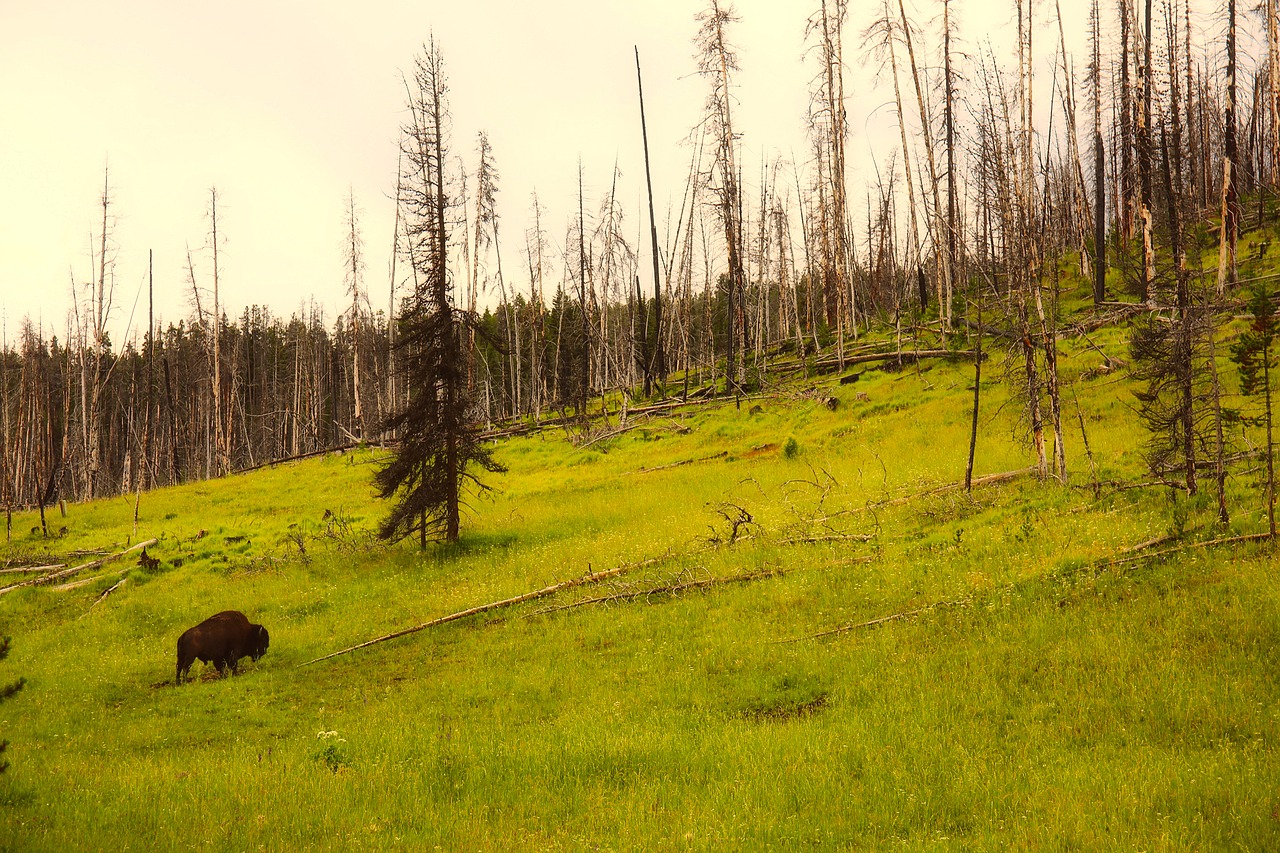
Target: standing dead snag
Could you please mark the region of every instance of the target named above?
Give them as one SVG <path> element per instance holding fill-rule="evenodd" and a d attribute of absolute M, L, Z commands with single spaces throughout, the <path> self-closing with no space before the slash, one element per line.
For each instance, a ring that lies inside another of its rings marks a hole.
<path fill-rule="evenodd" d="M 345 221 L 347 236 L 344 242 L 344 273 L 347 278 L 347 289 L 351 302 L 350 332 L 352 343 L 352 378 L 354 437 L 363 441 L 365 432 L 361 394 L 360 369 L 361 301 L 365 297 L 362 286 L 364 262 L 363 241 L 359 226 L 358 211 L 355 203 L 353 189 L 349 187 L 345 208 Z"/>
<path fill-rule="evenodd" d="M 662 321 L 662 300 L 660 282 L 658 242 L 654 206 L 648 142 L 638 45 L 635 49 L 636 56 L 637 78 L 643 144 L 644 148 L 646 184 L 650 222 L 650 230 L 655 312 L 655 347 L 652 361 L 647 356 L 648 332 L 646 323 L 645 338 L 646 356 L 644 366 L 644 393 L 647 398 L 651 393 L 652 380 L 655 376 L 662 382 L 666 378 L 666 362 L 663 344 Z"/>

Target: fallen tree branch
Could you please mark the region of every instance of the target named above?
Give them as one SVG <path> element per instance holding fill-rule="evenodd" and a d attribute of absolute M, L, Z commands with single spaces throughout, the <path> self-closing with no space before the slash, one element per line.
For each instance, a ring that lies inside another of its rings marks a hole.
<path fill-rule="evenodd" d="M 110 594 L 123 585 L 128 581 L 127 575 L 102 593 L 100 597 L 90 606 L 89 610 L 91 610 L 107 598 Z M 87 610 L 85 616 L 88 612 Z"/>
<path fill-rule="evenodd" d="M 812 544 L 850 541 L 859 542 L 867 542 L 872 541 L 876 538 L 874 534 L 832 534 L 828 535 L 795 537 L 779 541 L 777 544 L 784 545 Z"/>
<path fill-rule="evenodd" d="M 1131 546 L 1125 548 L 1120 551 L 1121 554 L 1129 554 L 1138 552 L 1154 546 L 1159 545 L 1177 538 L 1174 534 L 1164 534 L 1141 543 Z"/>
<path fill-rule="evenodd" d="M 358 443 L 352 443 L 334 446 L 281 458 L 269 460 L 237 470 L 233 473 L 246 473 L 290 462 L 303 460 L 332 453 L 344 453 L 359 446 Z"/>
<path fill-rule="evenodd" d="M 508 607 L 528 601 L 553 595 L 565 589 L 595 583 L 642 566 L 658 562 L 661 558 L 655 558 L 636 564 L 628 564 L 550 585 L 541 589 L 460 611 L 408 628 L 379 637 L 303 663 L 299 667 L 307 666 L 377 644 L 478 614 Z"/>
<path fill-rule="evenodd" d="M 859 355 L 849 355 L 843 358 L 828 358 L 816 360 L 810 364 L 780 365 L 773 368 L 775 373 L 797 372 L 801 370 L 822 371 L 838 370 L 865 363 L 900 360 L 904 365 L 922 360 L 939 358 L 972 359 L 978 357 L 977 351 L 961 350 L 934 349 L 930 350 L 906 350 L 886 352 L 877 352 Z M 983 353 L 981 358 L 986 359 L 987 355 Z"/>
<path fill-rule="evenodd" d="M 911 495 L 869 503 L 862 507 L 857 507 L 847 511 L 843 514 L 852 514 L 890 506 L 900 505 L 914 500 L 964 488 L 964 481 L 958 481 L 939 485 Z M 1030 467 L 1011 471 L 991 474 L 976 478 L 971 481 L 971 486 L 976 487 L 990 485 L 1014 479 L 1032 473 L 1035 469 Z"/>
<path fill-rule="evenodd" d="M 684 460 L 678 462 L 652 467 L 643 467 L 633 471 L 623 472 L 623 475 L 649 473 L 701 462 L 710 461 L 728 456 L 728 451 L 723 451 L 707 456 Z"/>
<path fill-rule="evenodd" d="M 579 450 L 585 449 L 597 443 L 626 433 L 641 426 L 641 423 L 632 423 L 613 430 L 606 431 L 590 439 L 582 444 L 578 445 Z"/>
<path fill-rule="evenodd" d="M 1136 553 L 1175 537 L 1161 536 L 1127 548 L 1120 552 L 1132 554 L 1126 557 L 1099 561 L 1093 565 L 1097 567 L 1117 565 L 1194 549 L 1220 545 L 1269 540 L 1270 533 L 1257 533 L 1192 543 L 1150 553 Z M 971 603 L 972 595 L 962 598 L 937 602 L 911 610 L 899 612 L 856 623 L 849 624 L 810 635 L 772 641 L 780 644 L 827 637 L 915 617 L 943 607 L 960 606 Z"/>
<path fill-rule="evenodd" d="M 67 567 L 65 563 L 47 565 L 10 568 L 0 569 L 0 574 L 23 574 L 46 573 Z"/>
<path fill-rule="evenodd" d="M 528 617 L 539 616 L 594 604 L 610 603 L 663 594 L 673 595 L 689 590 L 724 584 L 748 582 L 783 575 L 786 571 L 779 569 L 769 569 L 763 571 L 719 578 L 714 577 L 680 582 L 663 586 L 617 593 L 606 596 L 600 596 L 545 608 L 527 614 Z"/>
<path fill-rule="evenodd" d="M 792 643 L 804 640 L 815 639 L 846 633 L 863 628 L 873 627 L 895 621 L 908 619 L 943 607 L 962 605 L 970 601 L 969 597 L 937 602 L 912 610 L 899 612 L 856 623 L 848 624 L 807 636 L 797 637 L 773 641 L 778 644 Z"/>
<path fill-rule="evenodd" d="M 1101 565 L 1116 565 L 1144 559 L 1160 557 L 1184 551 L 1220 545 L 1271 540 L 1271 533 L 1255 533 L 1186 544 L 1150 553 L 1136 553 L 1129 556 L 1103 561 Z M 1170 539 L 1175 537 L 1165 537 L 1164 539 L 1156 540 L 1137 547 L 1143 547 Z"/>
<path fill-rule="evenodd" d="M 100 567 L 121 557 L 133 551 L 157 544 L 158 540 L 153 538 L 137 544 L 117 553 L 105 556 L 100 559 L 69 568 L 47 574 L 15 584 L 0 589 L 0 594 L 5 594 L 13 590 L 28 586 L 46 583 L 76 574 L 82 571 Z"/>

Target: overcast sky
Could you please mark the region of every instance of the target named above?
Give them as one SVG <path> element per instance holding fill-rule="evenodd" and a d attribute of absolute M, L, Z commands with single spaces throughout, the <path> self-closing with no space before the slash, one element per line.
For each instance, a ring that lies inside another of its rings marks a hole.
<path fill-rule="evenodd" d="M 258 302 L 285 316 L 313 297 L 331 317 L 343 300 L 342 242 L 345 199 L 350 186 L 360 210 L 367 258 L 366 282 L 375 308 L 387 304 L 398 132 L 406 98 L 401 76 L 433 33 L 444 54 L 454 126 L 452 152 L 474 165 L 476 131 L 488 131 L 500 174 L 501 233 L 507 277 L 517 282 L 531 195 L 536 188 L 546 212 L 543 226 L 557 248 L 576 209 L 578 159 L 585 170 L 589 212 L 609 188 L 615 161 L 623 176 L 618 186 L 632 243 L 646 227 L 633 45 L 641 52 L 660 233 L 669 201 L 679 202 L 691 153 L 684 141 L 700 117 L 708 85 L 693 74 L 695 19 L 705 0 L 471 0 L 465 3 L 433 0 L 225 0 L 215 3 L 133 0 L 0 0 L 0 306 L 11 342 L 24 315 L 63 337 L 72 283 L 90 280 L 90 234 L 100 232 L 104 167 L 110 169 L 116 290 L 113 338 L 145 330 L 147 253 L 154 249 L 157 311 L 169 322 L 187 315 L 186 250 L 191 248 L 202 285 L 208 274 L 209 188 L 218 187 L 222 299 L 229 314 Z M 743 165 L 750 178 L 764 157 L 804 155 L 804 119 L 813 67 L 803 61 L 805 19 L 815 4 L 801 0 L 736 0 L 741 22 L 730 31 L 740 58 L 735 121 L 744 141 Z M 860 58 L 860 33 L 873 15 L 867 4 L 855 3 L 846 34 L 853 199 L 874 179 L 870 151 L 884 163 L 897 146 L 890 90 Z M 1012 13 L 990 12 L 991 0 L 953 0 L 965 50 L 1006 36 Z M 1071 0 L 1062 15 L 1082 68 L 1088 3 Z M 1038 51 L 1050 56 L 1058 38 L 1052 2 L 1037 7 Z M 938 0 L 907 2 L 926 26 L 942 9 Z M 130 333 L 124 331 L 141 292 Z"/>

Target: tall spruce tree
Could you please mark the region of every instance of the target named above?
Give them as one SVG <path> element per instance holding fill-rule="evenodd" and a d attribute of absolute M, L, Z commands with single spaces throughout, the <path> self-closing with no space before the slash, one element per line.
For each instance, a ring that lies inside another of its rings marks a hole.
<path fill-rule="evenodd" d="M 417 533 L 424 548 L 428 539 L 458 540 L 463 479 L 481 485 L 473 473 L 475 465 L 489 471 L 503 470 L 479 440 L 477 430 L 467 420 L 471 405 L 466 388 L 465 335 L 476 323 L 474 315 L 453 307 L 449 261 L 450 198 L 445 176 L 448 146 L 447 86 L 441 53 L 433 38 L 415 61 L 414 78 L 407 83 L 409 123 L 403 130 L 404 168 L 399 202 L 405 222 L 407 259 L 414 271 L 415 286 L 402 311 L 397 345 L 409 399 L 389 417 L 385 428 L 398 431 L 402 440 L 390 462 L 374 476 L 382 497 L 398 499 L 378 531 L 383 539 L 398 540 Z"/>
<path fill-rule="evenodd" d="M 1238 341 L 1232 348 L 1232 359 L 1239 365 L 1242 389 L 1245 394 L 1253 395 L 1261 391 L 1264 402 L 1264 422 L 1266 433 L 1267 484 L 1266 488 L 1268 529 L 1273 538 L 1276 534 L 1275 509 L 1275 484 L 1271 381 L 1270 376 L 1273 365 L 1272 347 L 1280 331 L 1280 317 L 1266 283 L 1259 281 L 1251 285 L 1249 303 L 1252 319 L 1249 329 L 1242 333 Z"/>

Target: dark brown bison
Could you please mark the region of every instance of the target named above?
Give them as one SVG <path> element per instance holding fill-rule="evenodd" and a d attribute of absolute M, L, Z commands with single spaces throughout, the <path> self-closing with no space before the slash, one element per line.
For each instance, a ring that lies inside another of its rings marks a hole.
<path fill-rule="evenodd" d="M 184 632 L 177 641 L 176 683 L 180 684 L 195 660 L 214 664 L 221 674 L 228 665 L 236 673 L 239 660 L 247 656 L 256 661 L 266 653 L 269 645 L 269 634 L 262 625 L 252 624 L 240 611 L 223 611 Z"/>

